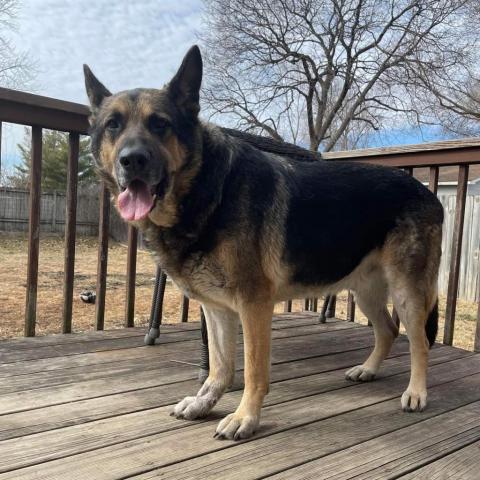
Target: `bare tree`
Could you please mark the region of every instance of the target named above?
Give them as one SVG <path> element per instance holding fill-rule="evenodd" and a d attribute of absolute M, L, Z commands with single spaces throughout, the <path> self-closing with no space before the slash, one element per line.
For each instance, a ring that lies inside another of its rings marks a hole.
<path fill-rule="evenodd" d="M 420 82 L 411 78 L 418 72 L 439 74 L 445 60 L 451 65 L 465 65 L 465 51 L 472 45 L 472 40 L 460 35 L 455 26 L 464 16 L 469 0 L 204 0 L 206 6 L 204 43 L 207 51 L 204 94 L 206 106 L 213 116 L 223 114 L 238 128 L 262 132 L 275 138 L 283 138 L 307 144 L 310 149 L 328 151 L 347 144 L 356 145 L 365 132 L 399 124 L 399 117 L 403 123 L 432 121 L 424 115 L 425 104 L 419 104 L 408 89 L 414 83 L 420 92 Z"/>
<path fill-rule="evenodd" d="M 16 26 L 15 21 L 18 11 L 18 0 L 0 0 L 0 87 L 17 88 L 25 87 L 31 79 L 33 71 L 32 63 L 26 53 L 19 52 L 14 46 L 10 36 L 11 33 L 15 31 Z"/>
<path fill-rule="evenodd" d="M 480 3 L 475 0 L 466 3 L 466 14 L 453 16 L 450 21 L 451 27 L 455 29 L 456 37 L 453 44 L 431 57 L 430 65 L 426 66 L 422 61 L 415 62 L 409 65 L 408 77 L 406 81 L 408 93 L 414 96 L 424 108 L 424 118 L 428 118 L 432 123 L 440 124 L 446 131 L 458 135 L 478 135 L 480 131 L 480 65 L 478 52 L 480 43 Z M 435 68 L 428 68 L 431 64 L 435 64 Z"/>

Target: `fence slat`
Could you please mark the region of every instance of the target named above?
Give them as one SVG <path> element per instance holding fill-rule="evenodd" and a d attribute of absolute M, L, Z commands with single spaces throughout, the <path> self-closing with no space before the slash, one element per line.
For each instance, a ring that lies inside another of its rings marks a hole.
<path fill-rule="evenodd" d="M 28 251 L 27 281 L 26 298 L 25 323 L 24 335 L 28 337 L 35 335 L 36 313 L 38 274 L 39 248 L 40 222 L 41 179 L 42 161 L 42 127 L 32 127 L 32 147 L 30 173 L 30 193 L 29 216 Z"/>
<path fill-rule="evenodd" d="M 429 190 L 433 192 L 435 194 L 437 194 L 438 188 L 439 168 L 435 166 L 431 166 L 429 170 L 429 187 L 428 185 Z"/>
<path fill-rule="evenodd" d="M 67 186 L 65 216 L 65 241 L 64 278 L 62 328 L 62 333 L 71 333 L 72 329 L 72 309 L 73 293 L 75 254 L 76 224 L 77 199 L 78 164 L 79 150 L 79 133 L 69 133 L 69 150 L 67 170 Z M 57 197 L 55 193 L 54 200 L 56 209 Z"/>
<path fill-rule="evenodd" d="M 469 165 L 460 165 L 459 168 L 454 227 L 450 268 L 447 296 L 443 344 L 451 345 L 453 341 L 456 308 L 460 267 L 462 241 L 465 209 L 468 179 Z"/>
<path fill-rule="evenodd" d="M 96 323 L 96 330 L 104 330 L 105 306 L 106 282 L 107 273 L 108 251 L 109 220 L 110 214 L 110 202 L 108 189 L 103 181 L 101 185 L 100 199 L 99 237 L 98 254 L 97 269 L 96 296 L 95 325 Z"/>
<path fill-rule="evenodd" d="M 135 290 L 136 272 L 138 230 L 134 227 L 130 225 L 128 227 L 128 243 L 127 264 L 126 289 L 125 323 L 126 327 L 134 327 Z"/>

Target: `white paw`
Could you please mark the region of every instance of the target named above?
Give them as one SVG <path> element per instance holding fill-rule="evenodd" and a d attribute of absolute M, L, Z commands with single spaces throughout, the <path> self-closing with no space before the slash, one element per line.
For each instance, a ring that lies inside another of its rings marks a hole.
<path fill-rule="evenodd" d="M 218 400 L 212 395 L 203 395 L 205 396 L 186 397 L 176 405 L 171 413 L 171 415 L 179 419 L 193 420 L 199 418 L 203 418 L 207 416 Z"/>
<path fill-rule="evenodd" d="M 235 413 L 233 413 L 224 418 L 217 427 L 214 438 L 223 439 L 239 440 L 248 438 L 253 435 L 259 424 L 259 415 L 242 415 Z"/>
<path fill-rule="evenodd" d="M 373 371 L 367 368 L 362 365 L 358 365 L 351 368 L 345 373 L 345 377 L 347 380 L 359 382 L 367 382 L 372 380 L 375 378 L 376 372 Z"/>
<path fill-rule="evenodd" d="M 409 387 L 403 394 L 401 398 L 401 404 L 403 411 L 408 412 L 422 411 L 426 408 L 427 404 L 427 390 L 420 391 L 416 391 Z"/>

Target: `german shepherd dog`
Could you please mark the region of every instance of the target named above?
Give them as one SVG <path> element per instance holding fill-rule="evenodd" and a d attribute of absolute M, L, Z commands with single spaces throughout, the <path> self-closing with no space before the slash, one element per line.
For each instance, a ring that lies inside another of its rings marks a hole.
<path fill-rule="evenodd" d="M 400 399 L 404 411 L 421 411 L 427 404 L 426 378 L 429 346 L 435 341 L 438 317 L 437 280 L 441 251 L 443 208 L 435 196 L 419 182 L 401 170 L 352 162 L 297 162 L 258 149 L 199 119 L 199 93 L 202 77 L 202 58 L 197 46 L 190 48 L 174 78 L 161 89 L 134 89 L 112 95 L 85 65 L 86 88 L 91 105 L 91 128 L 92 148 L 101 177 L 107 182 L 120 216 L 142 231 L 159 264 L 187 296 L 201 301 L 206 317 L 210 355 L 210 374 L 196 395 L 181 400 L 171 413 L 178 418 L 193 419 L 206 416 L 233 381 L 238 321 L 243 324 L 245 389 L 238 408 L 219 423 L 215 436 L 234 440 L 250 437 L 258 427 L 263 399 L 269 388 L 271 321 L 275 303 L 289 299 L 333 294 L 346 288 L 354 291 L 359 307 L 373 324 L 376 346 L 364 363 L 345 372 L 348 381 L 372 381 L 399 331 L 386 307 L 389 294 L 410 341 L 411 371 L 410 383 Z"/>

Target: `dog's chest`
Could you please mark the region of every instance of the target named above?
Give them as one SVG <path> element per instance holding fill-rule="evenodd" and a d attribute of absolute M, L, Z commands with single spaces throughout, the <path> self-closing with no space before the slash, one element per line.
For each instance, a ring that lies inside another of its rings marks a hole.
<path fill-rule="evenodd" d="M 174 254 L 164 249 L 154 251 L 159 264 L 164 271 L 185 295 L 192 299 L 205 303 L 230 304 L 231 295 L 233 290 L 224 270 L 218 263 L 216 259 L 207 255 L 193 254 L 181 260 Z"/>

